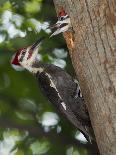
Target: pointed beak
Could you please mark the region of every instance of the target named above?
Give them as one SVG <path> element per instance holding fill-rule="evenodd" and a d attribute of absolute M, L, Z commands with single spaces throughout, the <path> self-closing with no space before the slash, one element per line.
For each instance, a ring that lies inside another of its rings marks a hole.
<path fill-rule="evenodd" d="M 60 24 L 58 22 L 56 23 L 55 24 L 48 27 L 50 29 L 52 29 L 59 28 Z"/>
<path fill-rule="evenodd" d="M 52 25 L 48 28 L 53 29 L 56 31 L 50 35 L 50 38 L 55 35 L 57 35 L 61 24 L 59 22 L 58 20 L 54 25 Z"/>
<path fill-rule="evenodd" d="M 40 46 L 42 42 L 45 38 L 46 37 L 42 37 L 40 38 L 31 46 L 30 50 L 33 51 Z"/>
<path fill-rule="evenodd" d="M 56 28 L 56 32 L 55 30 L 54 33 L 53 32 L 50 36 L 50 38 L 61 33 L 66 31 L 67 29 L 68 31 L 68 23 L 57 24 L 57 23 L 55 24 L 58 25 L 53 28 Z"/>

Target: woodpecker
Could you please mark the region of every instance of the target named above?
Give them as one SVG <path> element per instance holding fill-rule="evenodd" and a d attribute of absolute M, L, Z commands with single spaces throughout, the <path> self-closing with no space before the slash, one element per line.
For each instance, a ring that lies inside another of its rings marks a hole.
<path fill-rule="evenodd" d="M 67 14 L 63 8 L 61 8 L 60 12 L 59 10 L 58 18 L 58 22 L 57 20 L 56 24 L 55 24 L 49 28 L 53 29 L 57 29 L 56 30 L 50 37 L 55 36 L 53 35 L 57 35 L 63 32 L 67 31 L 71 28 L 71 24 L 69 15 Z"/>
<path fill-rule="evenodd" d="M 88 112 L 86 108 L 84 100 L 80 90 L 79 83 L 72 78 L 67 72 L 59 67 L 52 64 L 48 64 L 40 62 L 37 58 L 38 51 L 40 47 L 40 45 L 44 38 L 40 38 L 32 45 L 25 48 L 20 49 L 14 56 L 11 62 L 14 65 L 19 66 L 24 68 L 35 75 L 43 93 L 48 99 L 56 108 L 59 112 L 63 113 L 68 120 L 78 129 L 80 130 L 89 142 L 92 138 L 91 133 L 90 134 L 91 128 L 91 124 Z"/>

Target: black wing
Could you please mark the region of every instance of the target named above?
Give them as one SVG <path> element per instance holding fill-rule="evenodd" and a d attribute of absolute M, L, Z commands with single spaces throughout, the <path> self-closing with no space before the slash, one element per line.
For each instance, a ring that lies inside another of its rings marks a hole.
<path fill-rule="evenodd" d="M 49 101 L 53 103 L 57 106 L 57 104 L 58 104 L 63 101 L 61 99 L 58 95 L 58 91 L 57 93 L 56 89 L 53 89 L 55 88 L 51 86 L 51 82 L 49 78 L 45 72 L 41 72 L 43 73 L 37 74 L 36 78 L 37 77 L 39 84 L 43 92 L 47 97 L 49 100 Z"/>
<path fill-rule="evenodd" d="M 50 102 L 54 104 L 57 109 L 60 109 L 61 112 L 65 113 L 65 114 L 69 119 L 69 113 L 73 113 L 74 116 L 75 114 L 76 119 L 83 122 L 83 124 L 88 124 L 90 123 L 89 116 L 87 112 L 86 107 L 84 103 L 84 101 L 82 97 L 78 97 L 75 93 L 75 92 L 78 93 L 77 90 L 78 89 L 77 85 L 69 74 L 62 69 L 56 66 L 50 65 L 52 66 L 47 67 L 45 71 L 39 74 L 39 72 L 37 75 L 38 81 L 44 94 L 46 95 Z"/>
<path fill-rule="evenodd" d="M 65 105 L 65 103 L 60 97 L 57 91 L 54 87 L 52 87 L 50 79 L 46 73 L 45 72 L 41 72 L 43 73 L 37 74 L 36 78 L 37 77 L 39 84 L 44 94 L 45 95 L 46 95 L 50 102 L 54 104 L 58 111 L 64 114 L 64 116 L 66 116 L 68 120 L 70 120 L 74 126 L 75 125 L 82 133 L 83 131 L 83 133 L 85 136 L 88 135 L 88 134 L 83 125 L 81 121 L 76 118 L 76 117 L 69 106 L 67 104 L 66 106 L 66 110 L 63 106 L 62 103 L 64 103 Z"/>

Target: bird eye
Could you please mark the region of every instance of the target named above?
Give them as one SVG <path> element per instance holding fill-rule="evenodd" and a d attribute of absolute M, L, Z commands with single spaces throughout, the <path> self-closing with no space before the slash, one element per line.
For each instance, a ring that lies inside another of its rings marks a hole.
<path fill-rule="evenodd" d="M 25 55 L 25 52 L 27 51 L 23 50 L 22 55 Z"/>
<path fill-rule="evenodd" d="M 24 49 L 21 54 L 20 60 L 18 61 L 22 62 L 24 57 L 25 57 L 25 55 L 26 51 Z"/>
<path fill-rule="evenodd" d="M 60 20 L 63 20 L 64 18 L 65 17 L 60 17 Z"/>

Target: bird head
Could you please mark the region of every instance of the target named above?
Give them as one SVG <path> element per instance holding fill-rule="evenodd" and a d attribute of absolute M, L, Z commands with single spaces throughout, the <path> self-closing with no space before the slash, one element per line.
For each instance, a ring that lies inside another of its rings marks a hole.
<path fill-rule="evenodd" d="M 44 38 L 45 37 L 42 37 L 38 39 L 33 45 L 23 48 L 19 49 L 13 56 L 12 61 L 11 59 L 11 63 L 14 67 L 15 68 L 19 69 L 22 68 L 28 69 L 34 62 L 37 56 L 40 45 Z"/>
<path fill-rule="evenodd" d="M 56 30 L 50 37 L 55 36 L 53 35 L 58 35 L 60 33 L 67 31 L 71 25 L 70 24 L 70 18 L 63 8 L 62 7 L 58 15 L 58 20 L 54 25 L 49 28 L 53 29 L 57 29 Z"/>

